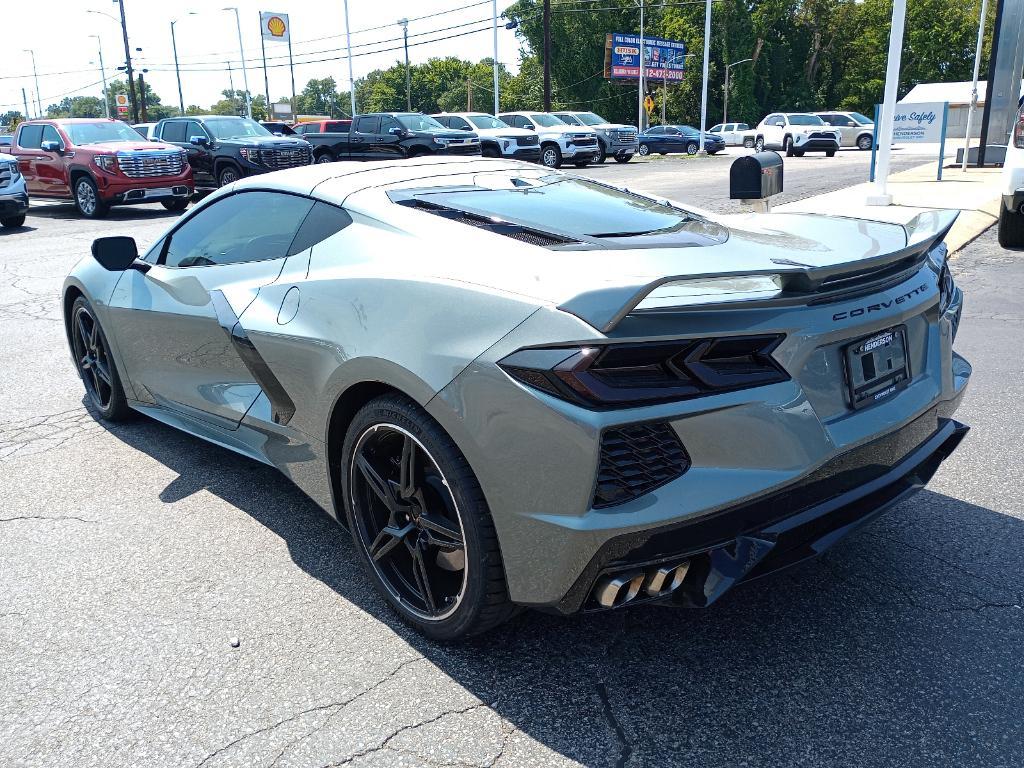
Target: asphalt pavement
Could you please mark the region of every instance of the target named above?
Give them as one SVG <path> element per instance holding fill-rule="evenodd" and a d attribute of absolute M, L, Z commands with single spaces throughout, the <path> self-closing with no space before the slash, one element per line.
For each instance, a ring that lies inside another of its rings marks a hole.
<path fill-rule="evenodd" d="M 358 568 L 348 535 L 274 471 L 144 418 L 111 428 L 92 419 L 68 356 L 60 318 L 59 286 L 66 272 L 100 234 L 130 234 L 146 244 L 175 218 L 158 208 L 119 209 L 105 222 L 82 222 L 66 206 L 39 207 L 23 230 L 0 233 L 0 629 L 0 765 L 7 766 L 781 766 L 1019 766 L 1024 764 L 1024 608 L 1024 501 L 1024 382 L 1020 354 L 1024 315 L 1024 254 L 999 249 L 991 229 L 957 255 L 952 270 L 968 295 L 957 347 L 975 365 L 975 375 L 958 417 L 973 429 L 926 490 L 855 534 L 823 559 L 733 591 L 709 610 L 646 608 L 569 619 L 529 612 L 489 635 L 458 645 L 434 645 L 401 625 Z M 727 211 L 727 159 L 658 160 L 597 168 L 587 173 Z M 785 166 L 790 195 L 840 184 L 840 174 L 863 177 L 866 159 L 844 151 L 833 164 L 806 157 Z"/>

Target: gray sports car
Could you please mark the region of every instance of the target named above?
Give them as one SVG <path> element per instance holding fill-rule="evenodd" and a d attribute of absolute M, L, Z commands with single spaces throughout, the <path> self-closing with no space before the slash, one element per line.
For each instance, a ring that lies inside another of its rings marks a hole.
<path fill-rule="evenodd" d="M 64 307 L 71 354 L 98 416 L 120 420 L 135 410 L 278 469 L 350 530 L 369 577 L 402 617 L 436 639 L 486 631 L 526 605 L 571 614 L 656 601 L 708 605 L 737 585 L 820 553 L 862 523 L 923 486 L 967 432 L 953 418 L 972 369 L 953 349 L 963 296 L 951 279 L 943 239 L 956 214 L 926 212 L 907 226 L 795 214 L 713 216 L 597 182 L 513 161 L 427 158 L 403 163 L 317 165 L 243 180 L 222 189 L 182 216 L 141 256 L 131 238 L 101 238 L 65 281 Z"/>

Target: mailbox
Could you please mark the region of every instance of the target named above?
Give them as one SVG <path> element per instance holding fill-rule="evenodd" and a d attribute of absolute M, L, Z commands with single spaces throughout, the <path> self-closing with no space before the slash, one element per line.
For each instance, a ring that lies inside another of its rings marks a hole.
<path fill-rule="evenodd" d="M 730 198 L 744 200 L 766 200 L 783 191 L 783 159 L 776 151 L 764 151 L 738 158 L 730 167 Z"/>

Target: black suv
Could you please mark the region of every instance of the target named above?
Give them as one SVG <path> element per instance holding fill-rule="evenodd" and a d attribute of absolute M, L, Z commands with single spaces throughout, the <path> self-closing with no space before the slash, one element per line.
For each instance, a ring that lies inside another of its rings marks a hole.
<path fill-rule="evenodd" d="M 185 149 L 194 174 L 195 188 L 200 189 L 218 188 L 246 176 L 311 164 L 312 160 L 312 148 L 309 143 L 298 137 L 276 136 L 256 121 L 244 117 L 208 115 L 183 118 L 169 118 L 161 120 L 151 132 L 152 140 L 176 145 Z"/>

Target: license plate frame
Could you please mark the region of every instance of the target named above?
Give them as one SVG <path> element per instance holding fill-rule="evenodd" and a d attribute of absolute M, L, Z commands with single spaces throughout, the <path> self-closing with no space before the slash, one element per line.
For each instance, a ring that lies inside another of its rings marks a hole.
<path fill-rule="evenodd" d="M 907 349 L 906 326 L 900 325 L 877 332 L 861 338 L 844 348 L 844 359 L 849 401 L 852 408 L 858 410 L 888 399 L 909 386 L 912 374 Z"/>

